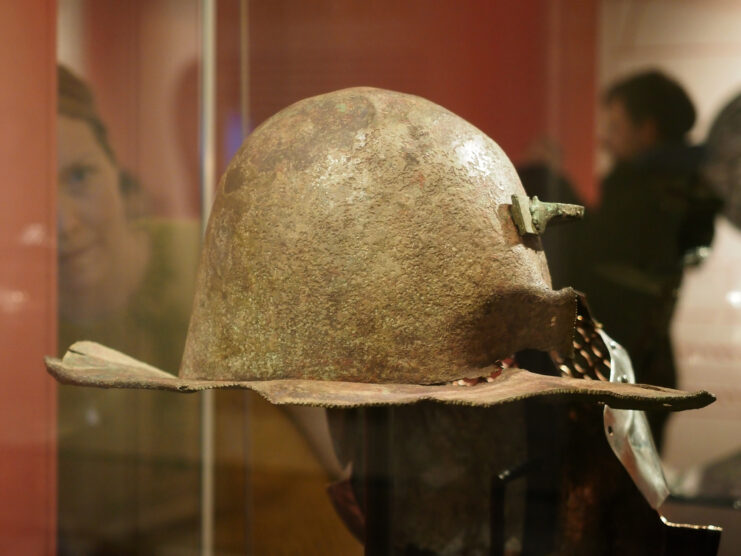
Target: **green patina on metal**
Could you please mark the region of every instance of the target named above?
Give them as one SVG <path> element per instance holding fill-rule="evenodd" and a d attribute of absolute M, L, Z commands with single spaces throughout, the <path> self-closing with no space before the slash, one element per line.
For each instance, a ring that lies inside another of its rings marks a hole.
<path fill-rule="evenodd" d="M 511 211 L 513 219 L 521 235 L 539 235 L 543 233 L 550 222 L 557 223 L 570 221 L 583 218 L 584 214 L 584 207 L 579 205 L 560 203 L 541 202 L 537 196 L 530 198 L 524 195 L 512 195 L 512 202 Z"/>

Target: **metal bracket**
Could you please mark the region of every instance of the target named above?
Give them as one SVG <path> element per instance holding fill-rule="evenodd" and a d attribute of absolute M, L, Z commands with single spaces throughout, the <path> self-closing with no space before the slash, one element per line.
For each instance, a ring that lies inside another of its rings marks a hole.
<path fill-rule="evenodd" d="M 584 207 L 579 205 L 560 203 L 541 202 L 537 196 L 530 198 L 525 195 L 514 194 L 512 198 L 511 213 L 520 235 L 541 235 L 545 230 L 549 222 L 557 223 L 584 218 Z"/>

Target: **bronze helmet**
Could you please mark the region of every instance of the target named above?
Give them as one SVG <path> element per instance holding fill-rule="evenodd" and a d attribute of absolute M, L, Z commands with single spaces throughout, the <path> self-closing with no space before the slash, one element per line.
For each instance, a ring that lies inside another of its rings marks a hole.
<path fill-rule="evenodd" d="M 593 323 L 573 289 L 553 290 L 539 237 L 550 217 L 566 217 L 579 212 L 578 207 L 551 206 L 527 198 L 511 162 L 495 142 L 469 123 L 441 107 L 419 97 L 371 88 L 352 88 L 303 100 L 274 115 L 251 134 L 231 161 L 218 187 L 203 249 L 192 316 L 179 376 L 172 375 L 98 344 L 78 341 L 62 359 L 47 358 L 47 368 L 62 382 L 101 387 L 156 388 L 187 392 L 211 388 L 254 389 L 274 403 L 340 407 L 411 404 L 425 400 L 479 406 L 544 396 L 605 402 L 614 410 L 659 407 L 681 409 L 705 406 L 714 399 L 706 392 L 689 393 L 665 388 L 632 384 L 629 362 L 582 372 L 573 352 L 574 338 L 599 350 L 601 364 L 620 349 Z M 643 437 L 646 428 L 639 413 L 608 413 L 605 427 L 621 436 L 610 443 L 648 500 L 656 506 L 667 495 L 653 445 Z M 525 348 L 553 353 L 565 376 L 549 376 L 501 364 L 501 360 Z M 640 455 L 642 464 L 630 468 L 634 454 Z M 638 434 L 628 428 L 638 421 Z"/>
<path fill-rule="evenodd" d="M 538 206 L 530 206 L 511 162 L 495 142 L 462 118 L 421 97 L 372 88 L 351 88 L 299 101 L 267 120 L 245 140 L 220 181 L 209 222 L 198 275 L 196 297 L 179 377 L 160 371 L 97 344 L 82 341 L 71 347 L 63 361 L 48 359 L 48 367 L 61 381 L 100 386 L 158 388 L 185 391 L 224 387 L 256 389 L 275 403 L 342 406 L 412 403 L 424 399 L 484 406 L 532 396 L 552 395 L 609 401 L 614 407 L 647 407 L 661 402 L 677 409 L 707 404 L 713 398 L 704 392 L 691 394 L 663 388 L 545 376 L 514 368 L 474 388 L 456 388 L 455 380 L 491 375 L 497 361 L 527 347 L 570 355 L 577 301 L 573 289 L 552 290 L 546 261 L 537 233 L 545 224 Z"/>

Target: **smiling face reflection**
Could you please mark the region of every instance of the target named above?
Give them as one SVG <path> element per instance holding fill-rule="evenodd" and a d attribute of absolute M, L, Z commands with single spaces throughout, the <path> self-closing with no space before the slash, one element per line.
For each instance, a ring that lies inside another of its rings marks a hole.
<path fill-rule="evenodd" d="M 119 172 L 117 167 L 97 140 L 90 126 L 85 120 L 60 115 L 58 121 L 58 214 L 59 304 L 62 315 L 73 320 L 87 321 L 101 318 L 123 306 L 141 278 L 147 257 L 146 240 L 132 229 L 127 221 L 124 200 L 119 187 Z"/>

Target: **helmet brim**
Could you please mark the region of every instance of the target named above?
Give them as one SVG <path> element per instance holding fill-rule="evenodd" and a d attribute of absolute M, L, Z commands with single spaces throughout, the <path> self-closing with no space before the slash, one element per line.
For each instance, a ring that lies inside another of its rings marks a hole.
<path fill-rule="evenodd" d="M 522 369 L 506 369 L 490 382 L 483 382 L 474 386 L 444 385 L 384 384 L 296 379 L 240 381 L 186 380 L 146 364 L 114 350 L 93 342 L 83 341 L 72 345 L 62 359 L 48 357 L 44 360 L 49 371 L 60 383 L 103 388 L 119 388 L 168 390 L 184 393 L 210 389 L 237 388 L 253 390 L 275 404 L 303 405 L 336 408 L 388 405 L 405 405 L 424 401 L 485 407 L 531 398 L 554 398 L 600 402 L 619 409 L 651 409 L 680 410 L 700 408 L 714 402 L 714 396 L 706 391 L 688 392 L 667 388 L 637 384 L 617 383 L 542 375 Z"/>

